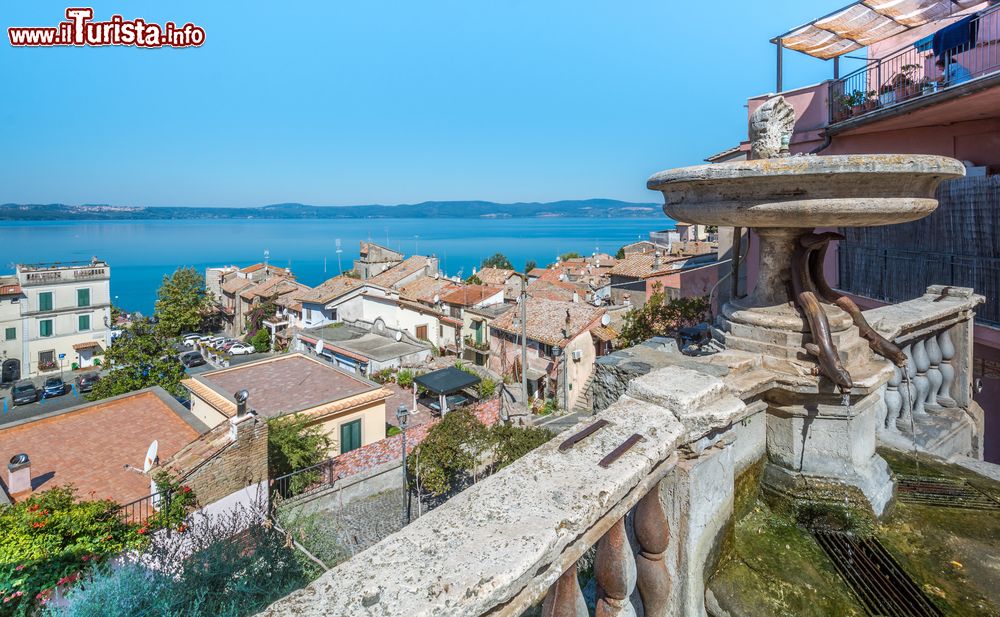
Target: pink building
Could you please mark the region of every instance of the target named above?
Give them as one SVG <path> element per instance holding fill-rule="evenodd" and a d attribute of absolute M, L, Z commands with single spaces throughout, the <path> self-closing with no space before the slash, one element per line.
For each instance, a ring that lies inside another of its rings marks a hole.
<path fill-rule="evenodd" d="M 829 280 L 855 297 L 863 309 L 920 296 L 928 284 L 938 283 L 974 288 L 988 299 L 977 313 L 974 354 L 976 375 L 983 387 L 976 399 L 986 412 L 986 460 L 1000 462 L 1000 182 L 1000 6 L 994 2 L 921 0 L 913 4 L 857 2 L 773 39 L 778 49 L 778 90 L 797 112 L 797 124 L 789 145 L 790 152 L 823 155 L 881 153 L 945 155 L 964 161 L 968 177 L 941 185 L 939 210 L 924 220 L 889 228 L 845 229 L 846 241 L 829 253 L 825 268 Z M 834 63 L 834 80 L 792 89 L 782 88 L 781 57 L 785 48 Z M 846 76 L 839 76 L 839 56 L 866 48 L 867 64 Z M 714 162 L 745 158 L 750 146 L 746 141 L 707 160 Z M 744 280 L 755 281 L 757 259 L 755 238 L 751 234 Z M 775 94 L 767 93 L 748 99 L 748 115 Z"/>

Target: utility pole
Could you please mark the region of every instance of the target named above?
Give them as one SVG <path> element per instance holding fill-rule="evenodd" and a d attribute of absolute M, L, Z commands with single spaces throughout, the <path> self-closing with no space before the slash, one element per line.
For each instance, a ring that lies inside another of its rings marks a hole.
<path fill-rule="evenodd" d="M 527 274 L 520 275 L 521 283 L 521 371 L 522 393 L 525 406 L 526 415 L 530 415 L 530 410 L 528 398 L 527 375 L 526 376 L 527 366 L 526 320 L 527 316 L 527 292 L 526 288 L 527 282 Z"/>

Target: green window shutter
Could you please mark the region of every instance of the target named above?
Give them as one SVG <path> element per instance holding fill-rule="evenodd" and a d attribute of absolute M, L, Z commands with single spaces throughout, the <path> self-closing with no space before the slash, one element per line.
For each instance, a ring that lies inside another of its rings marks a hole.
<path fill-rule="evenodd" d="M 40 292 L 38 296 L 38 311 L 51 311 L 53 308 L 53 296 L 52 292 Z"/>
<path fill-rule="evenodd" d="M 90 315 L 78 315 L 78 331 L 89 331 L 91 328 Z"/>
<path fill-rule="evenodd" d="M 77 289 L 78 299 L 78 307 L 86 307 L 90 306 L 90 289 Z"/>
<path fill-rule="evenodd" d="M 43 320 L 39 322 L 39 335 L 42 337 L 48 337 L 52 336 L 53 332 L 53 324 L 52 320 Z"/>
<path fill-rule="evenodd" d="M 340 430 L 340 442 L 342 454 L 357 449 L 361 447 L 361 419 L 341 425 Z"/>
<path fill-rule="evenodd" d="M 17 331 L 16 327 L 9 327 L 5 329 L 5 340 L 9 341 L 16 340 L 17 336 Z"/>

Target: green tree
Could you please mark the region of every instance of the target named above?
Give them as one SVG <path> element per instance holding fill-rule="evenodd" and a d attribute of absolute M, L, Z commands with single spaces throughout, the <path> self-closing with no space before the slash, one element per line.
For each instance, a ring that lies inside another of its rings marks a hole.
<path fill-rule="evenodd" d="M 697 324 L 705 320 L 710 307 L 707 297 L 682 298 L 667 301 L 662 285 L 657 283 L 652 294 L 647 300 L 644 306 L 630 310 L 625 316 L 619 339 L 621 345 L 630 346 L 638 344 L 655 336 L 674 336 L 679 329 Z"/>
<path fill-rule="evenodd" d="M 168 337 L 146 317 L 134 322 L 115 338 L 105 355 L 106 365 L 111 371 L 96 383 L 88 399 L 98 400 L 158 385 L 176 396 L 184 395 L 184 390 L 180 383 L 185 375 L 184 368 L 179 361 Z"/>
<path fill-rule="evenodd" d="M 577 259 L 582 256 L 577 252 L 568 252 L 560 255 L 560 261 L 565 261 L 571 259 Z"/>
<path fill-rule="evenodd" d="M 499 252 L 481 261 L 481 267 L 484 268 L 491 267 L 501 269 L 513 269 L 512 264 L 506 256 Z"/>
<path fill-rule="evenodd" d="M 165 276 L 157 293 L 157 300 L 155 304 L 155 314 L 159 322 L 158 326 L 166 336 L 175 337 L 183 333 L 199 330 L 211 307 L 213 297 L 206 291 L 204 277 L 194 268 L 185 267 L 177 269 L 171 276 Z"/>
<path fill-rule="evenodd" d="M 268 329 L 264 328 L 259 330 L 250 338 L 250 342 L 254 347 L 256 353 L 264 353 L 270 351 L 271 347 L 270 342 L 270 333 Z"/>
<path fill-rule="evenodd" d="M 330 446 L 329 437 L 316 426 L 307 424 L 308 418 L 300 418 L 294 415 L 288 415 L 272 419 L 268 423 L 268 458 L 270 477 L 273 478 L 315 465 L 327 459 Z M 289 487 L 291 495 L 297 494 L 318 480 L 318 473 L 304 473 L 293 477 Z"/>
<path fill-rule="evenodd" d="M 436 424 L 430 430 L 425 438 L 407 459 L 409 477 L 419 478 L 421 488 L 436 496 L 443 495 L 451 490 L 454 483 L 463 476 L 472 472 L 479 463 L 481 455 L 489 445 L 488 432 L 486 428 L 470 408 L 459 408 L 448 413 Z"/>
<path fill-rule="evenodd" d="M 624 245 L 617 250 L 615 257 L 617 259 L 624 259 L 625 257 L 625 250 Z"/>
<path fill-rule="evenodd" d="M 525 271 L 523 272 L 527 273 L 533 270 L 537 267 L 537 263 L 536 260 L 531 259 L 526 261 L 525 266 Z"/>
<path fill-rule="evenodd" d="M 493 453 L 494 471 L 507 466 L 539 446 L 549 441 L 555 434 L 542 427 L 518 427 L 503 423 L 497 423 L 489 429 L 489 440 Z"/>
<path fill-rule="evenodd" d="M 471 285 L 482 285 L 483 283 L 481 279 L 475 273 L 465 280 L 465 283 Z"/>

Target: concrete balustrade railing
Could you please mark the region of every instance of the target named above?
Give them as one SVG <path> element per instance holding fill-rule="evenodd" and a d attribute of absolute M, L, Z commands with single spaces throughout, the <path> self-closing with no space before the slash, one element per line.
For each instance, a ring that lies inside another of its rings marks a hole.
<path fill-rule="evenodd" d="M 907 357 L 905 368 L 895 368 L 895 373 L 884 389 L 885 414 L 880 425 L 887 439 L 900 435 L 941 456 L 961 454 L 975 458 L 982 458 L 983 419 L 981 410 L 973 402 L 974 391 L 972 365 L 974 309 L 985 300 L 971 289 L 936 285 L 928 287 L 925 295 L 910 301 L 867 311 L 865 315 L 876 330 L 899 346 Z"/>
<path fill-rule="evenodd" d="M 706 565 L 716 556 L 720 537 L 733 512 L 735 476 L 764 455 L 764 404 L 753 399 L 766 377 L 741 355 L 728 365 L 721 354 L 712 361 L 659 369 L 630 382 L 627 393 L 617 403 L 462 493 L 376 545 L 335 568 L 307 587 L 272 605 L 264 615 L 517 615 L 542 602 L 545 615 L 587 615 L 576 574 L 578 561 L 595 545 L 594 575 L 597 585 L 598 615 L 629 615 L 634 603 L 642 605 L 645 616 L 703 613 Z M 562 451 L 559 444 L 600 419 L 608 424 Z M 601 461 L 635 434 L 641 439 L 604 467 Z"/>

